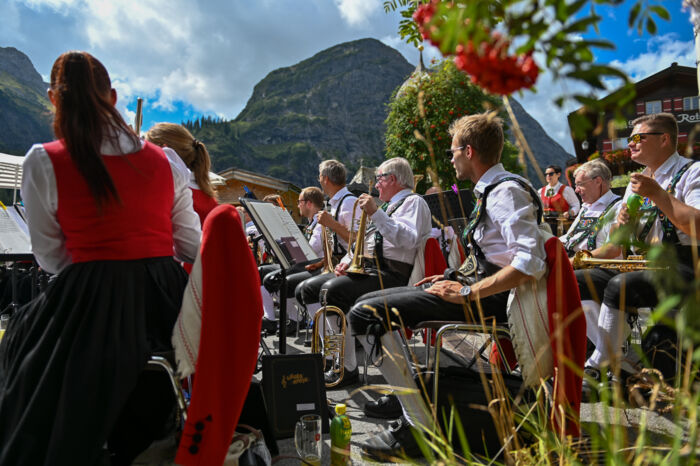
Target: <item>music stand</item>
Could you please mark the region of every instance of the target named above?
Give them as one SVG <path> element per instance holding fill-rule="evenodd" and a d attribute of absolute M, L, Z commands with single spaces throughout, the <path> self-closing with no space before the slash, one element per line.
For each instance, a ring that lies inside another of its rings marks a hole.
<path fill-rule="evenodd" d="M 444 233 L 444 229 L 448 226 L 452 226 L 456 234 L 460 237 L 465 225 L 464 219 L 468 218 L 472 210 L 474 204 L 472 190 L 468 189 L 462 189 L 459 193 L 459 198 L 453 190 L 445 191 L 438 193 L 423 196 L 431 211 L 433 228 L 440 228 L 441 232 L 441 237 L 440 244 L 443 255 L 446 261 L 448 260 L 447 246 Z"/>
<path fill-rule="evenodd" d="M 18 269 L 17 262 L 31 262 L 30 272 L 32 277 L 32 296 L 33 298 L 37 280 L 35 263 L 30 240 L 28 227 L 23 216 L 23 207 L 18 205 L 14 205 L 9 207 L 2 206 L 0 209 L 0 262 L 13 262 L 11 276 L 12 300 L 9 307 L 12 314 L 20 306 L 17 302 L 18 290 Z"/>
<path fill-rule="evenodd" d="M 309 243 L 287 210 L 266 202 L 245 198 L 239 198 L 239 200 L 249 214 L 257 229 L 263 236 L 266 243 L 270 248 L 273 256 L 280 266 L 282 282 L 280 289 L 280 330 L 279 354 L 286 354 L 286 333 L 283 328 L 283 323 L 286 323 L 287 315 L 286 302 L 287 298 L 286 281 L 286 275 L 290 270 L 301 268 L 309 263 L 316 262 L 320 259 L 311 247 Z"/>

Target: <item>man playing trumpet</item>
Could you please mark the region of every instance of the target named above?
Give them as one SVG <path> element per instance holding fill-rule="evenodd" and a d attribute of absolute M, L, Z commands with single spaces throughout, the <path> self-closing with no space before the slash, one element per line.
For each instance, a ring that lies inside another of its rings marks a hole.
<path fill-rule="evenodd" d="M 385 202 L 380 209 L 371 194 L 363 194 L 358 199 L 358 206 L 371 222 L 363 238 L 359 237 L 355 241 L 364 241 L 366 256 L 361 261 L 365 274 L 352 274 L 347 271 L 352 258 L 347 254 L 335 269 L 335 277 L 323 284 L 321 292 L 326 294 L 327 305 L 336 306 L 346 313 L 358 297 L 366 293 L 380 289 L 407 285 L 417 251 L 430 235 L 431 225 L 431 215 L 428 205 L 421 196 L 413 193 L 414 181 L 412 170 L 406 159 L 398 157 L 383 162 L 378 168 L 376 175 L 376 187 L 379 192 L 379 199 Z M 345 331 L 344 378 L 334 386 L 338 388 L 357 382 L 358 377 L 354 341 L 349 332 Z M 326 384 L 336 383 L 338 375 L 329 371 L 326 375 Z M 331 325 L 335 324 L 331 318 Z"/>
<path fill-rule="evenodd" d="M 666 113 L 643 115 L 634 121 L 632 133 L 628 140 L 632 160 L 647 167 L 640 173 L 632 173 L 617 219 L 618 226 L 630 225 L 638 242 L 648 245 L 666 243 L 674 246 L 678 254 L 678 272 L 682 279 L 678 282 L 686 282 L 693 277 L 691 231 L 700 231 L 700 165 L 678 154 L 677 147 L 678 126 L 674 115 Z M 576 271 L 583 302 L 596 302 L 601 306 L 597 325 L 598 341 L 594 341 L 596 349 L 586 363 L 585 373 L 589 376 L 584 380 L 584 398 L 600 386 L 601 371 L 609 368 L 613 360 L 619 357 L 622 344 L 630 333 L 630 328 L 624 318 L 624 312 L 621 308 L 654 307 L 659 300 L 648 270 L 622 273 L 611 269 L 596 268 Z M 634 195 L 639 195 L 645 200 L 633 218 L 628 208 L 627 200 Z M 623 361 L 620 367 L 623 377 L 635 371 L 628 361 Z M 622 253 L 621 249 L 607 253 L 608 257 Z M 633 252 L 637 252 L 637 246 L 633 246 Z"/>

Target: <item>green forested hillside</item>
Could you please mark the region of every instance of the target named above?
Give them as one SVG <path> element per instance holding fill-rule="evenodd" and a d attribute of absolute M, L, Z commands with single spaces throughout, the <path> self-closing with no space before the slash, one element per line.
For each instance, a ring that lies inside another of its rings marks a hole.
<path fill-rule="evenodd" d="M 293 66 L 273 71 L 255 86 L 253 93 L 245 108 L 235 120 L 227 122 L 198 121 L 189 125 L 197 138 L 205 142 L 211 154 L 215 172 L 230 167 L 247 169 L 288 180 L 302 186 L 317 184 L 318 165 L 322 159 L 337 158 L 345 162 L 352 173 L 359 166 L 361 158 L 366 165 L 377 165 L 383 158 L 386 105 L 394 89 L 409 76 L 413 68 L 397 51 L 373 39 L 364 39 L 335 46 Z"/>

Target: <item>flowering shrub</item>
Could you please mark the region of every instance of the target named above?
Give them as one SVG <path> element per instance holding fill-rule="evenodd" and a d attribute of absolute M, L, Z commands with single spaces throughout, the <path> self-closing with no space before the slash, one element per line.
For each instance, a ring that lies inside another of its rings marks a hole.
<path fill-rule="evenodd" d="M 444 55 L 455 55 L 454 61 L 457 68 L 469 74 L 473 83 L 490 92 L 501 95 L 508 95 L 519 90 L 532 87 L 535 83 L 539 74 L 539 69 L 532 56 L 533 50 L 515 55 L 508 55 L 510 41 L 498 32 L 491 32 L 487 31 L 487 35 L 479 42 L 468 40 L 457 44 L 454 50 L 448 50 Z M 429 3 L 422 4 L 414 11 L 413 18 L 417 24 L 422 37 L 437 47 L 443 50 L 441 29 L 445 22 L 443 15 L 434 15 L 439 7 L 452 8 L 451 3 L 442 4 L 441 0 L 433 0 Z"/>

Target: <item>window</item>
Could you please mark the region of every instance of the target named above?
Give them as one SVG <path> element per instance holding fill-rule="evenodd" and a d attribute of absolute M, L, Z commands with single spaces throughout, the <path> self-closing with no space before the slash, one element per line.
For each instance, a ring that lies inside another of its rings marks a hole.
<path fill-rule="evenodd" d="M 698 96 L 694 96 L 690 97 L 684 97 L 683 100 L 683 109 L 684 111 L 693 110 L 697 110 L 699 109 L 698 100 Z"/>
<path fill-rule="evenodd" d="M 627 149 L 628 147 L 628 142 L 626 137 L 622 138 L 618 138 L 613 140 L 612 143 L 612 150 L 623 149 Z"/>
<path fill-rule="evenodd" d="M 646 112 L 644 113 L 648 114 L 661 113 L 662 109 L 662 104 L 661 100 L 657 100 L 653 101 L 647 101 L 646 104 Z"/>

